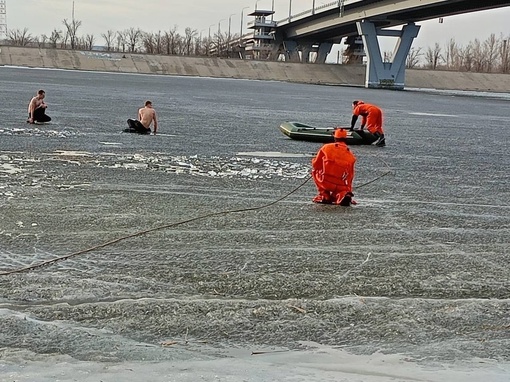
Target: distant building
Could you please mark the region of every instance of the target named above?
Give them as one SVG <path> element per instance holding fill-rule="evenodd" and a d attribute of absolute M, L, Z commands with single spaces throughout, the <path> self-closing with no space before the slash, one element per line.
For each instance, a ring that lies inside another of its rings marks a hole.
<path fill-rule="evenodd" d="M 269 59 L 274 49 L 274 34 L 276 27 L 276 21 L 273 21 L 269 16 L 273 15 L 275 11 L 265 10 L 256 10 L 247 16 L 255 16 L 255 20 L 248 23 L 248 28 L 253 30 L 253 38 L 246 41 L 245 53 L 245 57 L 251 59 L 257 59 L 264 60 Z"/>

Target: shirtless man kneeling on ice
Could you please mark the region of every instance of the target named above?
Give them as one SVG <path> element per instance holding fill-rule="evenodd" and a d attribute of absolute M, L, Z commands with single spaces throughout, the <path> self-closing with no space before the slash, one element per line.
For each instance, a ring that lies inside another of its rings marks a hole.
<path fill-rule="evenodd" d="M 29 104 L 28 109 L 28 118 L 27 122 L 32 124 L 36 122 L 47 122 L 51 121 L 51 117 L 45 114 L 47 105 L 44 101 L 45 95 L 45 90 L 39 90 L 36 96 L 32 98 Z"/>
<path fill-rule="evenodd" d="M 129 128 L 141 134 L 150 134 L 151 132 L 150 127 L 152 123 L 154 126 L 153 134 L 156 135 L 158 124 L 156 112 L 152 105 L 152 101 L 145 101 L 145 107 L 139 109 L 138 114 L 138 120 L 128 119 L 127 121 Z"/>

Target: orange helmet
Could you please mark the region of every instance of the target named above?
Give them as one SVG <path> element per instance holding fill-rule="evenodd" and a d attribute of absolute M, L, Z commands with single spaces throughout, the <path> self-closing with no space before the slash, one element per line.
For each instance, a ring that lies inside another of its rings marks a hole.
<path fill-rule="evenodd" d="M 334 138 L 337 139 L 347 138 L 347 131 L 343 129 L 336 129 L 334 132 Z"/>

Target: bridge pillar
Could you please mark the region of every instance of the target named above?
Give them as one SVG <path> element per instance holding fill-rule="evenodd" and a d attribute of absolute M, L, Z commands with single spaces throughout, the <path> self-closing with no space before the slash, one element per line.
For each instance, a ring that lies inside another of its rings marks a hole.
<path fill-rule="evenodd" d="M 328 55 L 331 51 L 333 44 L 328 42 L 322 42 L 324 43 L 320 43 L 315 62 L 318 63 L 324 64 Z"/>
<path fill-rule="evenodd" d="M 367 63 L 365 87 L 370 88 L 385 88 L 399 90 L 404 89 L 405 81 L 405 69 L 406 59 L 414 39 L 418 34 L 420 27 L 412 23 L 407 24 L 400 30 L 377 30 L 374 24 L 368 21 L 357 22 L 358 33 L 362 36 L 367 55 Z M 383 62 L 377 36 L 391 36 L 399 38 L 395 48 L 393 62 Z"/>
<path fill-rule="evenodd" d="M 285 57 L 286 61 L 295 62 L 299 62 L 300 60 L 298 47 L 298 43 L 292 40 L 288 40 L 283 42 L 285 50 Z"/>
<path fill-rule="evenodd" d="M 303 41 L 300 45 L 301 49 L 301 62 L 305 63 L 309 63 L 310 61 L 310 53 L 311 53 L 313 48 L 311 43 L 303 43 Z"/>

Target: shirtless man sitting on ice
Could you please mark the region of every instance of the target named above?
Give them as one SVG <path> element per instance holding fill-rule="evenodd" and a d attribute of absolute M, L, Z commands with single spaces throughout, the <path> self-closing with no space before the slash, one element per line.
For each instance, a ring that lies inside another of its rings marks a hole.
<path fill-rule="evenodd" d="M 39 90 L 36 96 L 32 98 L 29 104 L 28 109 L 28 118 L 27 122 L 32 124 L 36 122 L 47 122 L 51 121 L 51 117 L 45 114 L 47 105 L 44 101 L 45 95 L 45 90 Z"/>
<path fill-rule="evenodd" d="M 150 134 L 151 132 L 150 127 L 152 123 L 154 126 L 153 134 L 156 135 L 158 124 L 156 112 L 152 105 L 152 101 L 145 101 L 145 107 L 139 109 L 138 114 L 138 120 L 130 119 L 127 120 L 128 125 L 129 129 L 134 130 L 138 133 L 143 134 Z"/>

